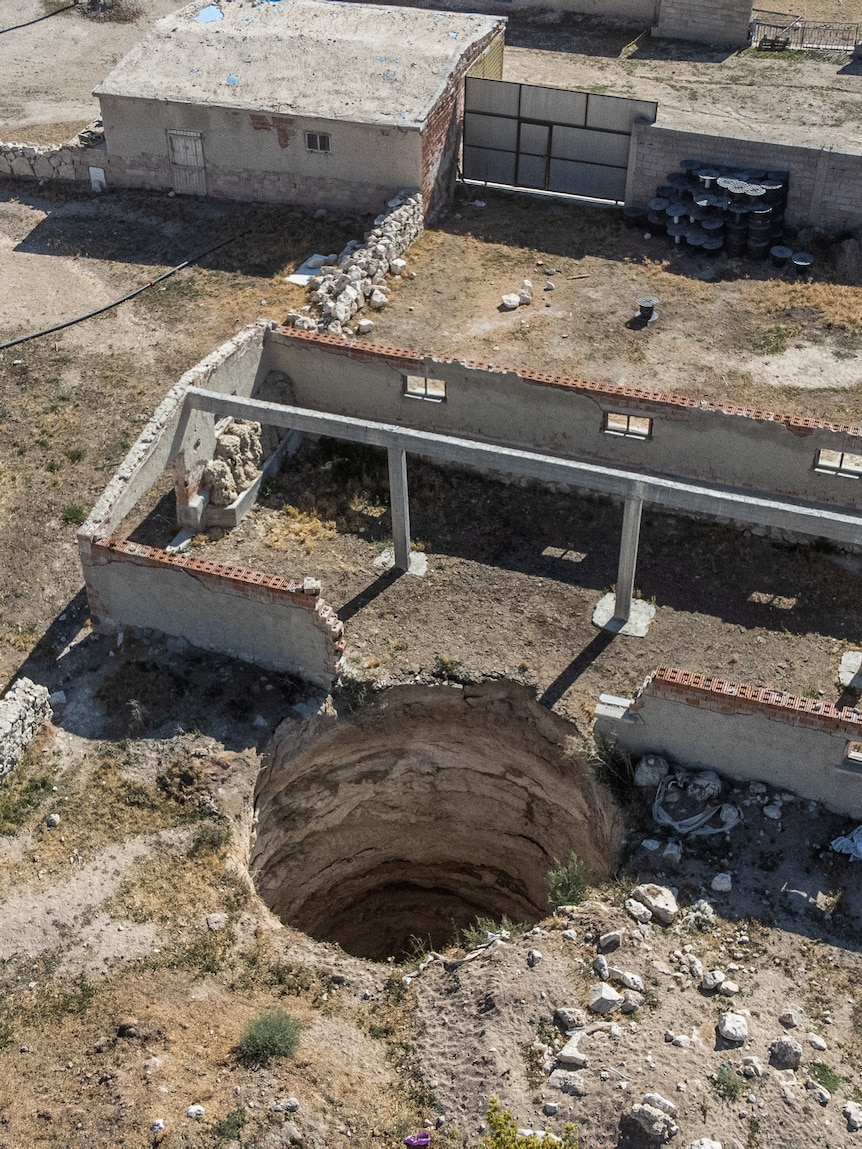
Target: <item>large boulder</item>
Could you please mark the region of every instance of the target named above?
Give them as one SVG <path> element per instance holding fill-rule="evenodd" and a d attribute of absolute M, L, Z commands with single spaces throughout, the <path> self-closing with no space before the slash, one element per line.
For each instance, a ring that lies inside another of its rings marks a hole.
<path fill-rule="evenodd" d="M 718 1032 L 725 1041 L 740 1043 L 746 1040 L 748 1036 L 748 1025 L 746 1019 L 740 1014 L 728 1011 L 720 1016 L 718 1024 Z"/>
<path fill-rule="evenodd" d="M 669 888 L 652 883 L 645 883 L 635 888 L 632 892 L 632 898 L 645 906 L 652 914 L 656 920 L 665 925 L 671 925 L 678 911 L 678 906 L 675 896 Z"/>
<path fill-rule="evenodd" d="M 612 986 L 605 982 L 601 982 L 591 986 L 589 993 L 589 1009 L 593 1012 L 599 1014 L 606 1014 L 614 1012 L 622 1007 L 624 998 Z"/>

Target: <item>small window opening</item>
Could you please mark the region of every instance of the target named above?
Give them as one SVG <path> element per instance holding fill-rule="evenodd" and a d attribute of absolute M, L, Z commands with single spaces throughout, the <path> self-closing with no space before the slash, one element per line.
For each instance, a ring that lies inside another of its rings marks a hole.
<path fill-rule="evenodd" d="M 652 428 L 652 419 L 648 417 L 643 417 L 613 412 L 606 412 L 603 429 L 605 433 L 641 439 L 650 439 Z"/>
<path fill-rule="evenodd" d="M 846 744 L 843 758 L 837 769 L 842 771 L 857 774 L 862 774 L 862 742 L 855 741 L 851 741 Z"/>
<path fill-rule="evenodd" d="M 307 149 L 312 152 L 327 153 L 331 153 L 331 138 L 329 133 L 324 133 L 306 132 L 305 135 Z"/>
<path fill-rule="evenodd" d="M 444 380 L 419 376 L 405 375 L 404 380 L 404 393 L 406 397 L 418 398 L 441 403 L 446 397 L 446 385 Z"/>
<path fill-rule="evenodd" d="M 815 470 L 819 472 L 841 476 L 857 478 L 862 477 L 862 455 L 844 452 L 822 449 L 817 452 L 815 463 Z"/>

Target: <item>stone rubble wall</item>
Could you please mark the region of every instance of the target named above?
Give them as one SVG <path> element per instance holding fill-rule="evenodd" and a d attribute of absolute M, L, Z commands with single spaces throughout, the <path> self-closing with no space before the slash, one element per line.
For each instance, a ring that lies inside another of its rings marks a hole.
<path fill-rule="evenodd" d="M 16 681 L 0 703 L 0 778 L 17 766 L 29 744 L 47 722 L 53 717 L 48 690 L 25 677 Z"/>
<path fill-rule="evenodd" d="M 105 167 L 106 156 L 100 122 L 96 121 L 63 146 L 44 146 L 32 144 L 0 142 L 0 175 L 35 180 L 41 182 L 57 179 L 89 182 L 89 166 Z"/>
<path fill-rule="evenodd" d="M 363 244 L 352 240 L 340 254 L 326 260 L 310 283 L 310 305 L 301 313 L 288 316 L 285 324 L 303 330 L 325 332 L 331 335 L 351 335 L 355 332 L 349 325 L 354 316 L 366 307 L 379 311 L 388 304 L 387 276 L 402 276 L 407 265 L 401 257 L 424 228 L 424 212 L 421 192 L 403 191 L 387 204 L 388 211 L 377 217 Z M 373 329 L 373 321 L 361 318 L 356 326 L 356 334 L 367 335 Z"/>

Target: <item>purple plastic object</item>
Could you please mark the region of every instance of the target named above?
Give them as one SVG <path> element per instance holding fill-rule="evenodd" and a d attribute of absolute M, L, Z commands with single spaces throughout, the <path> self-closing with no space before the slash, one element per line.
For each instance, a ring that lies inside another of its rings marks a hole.
<path fill-rule="evenodd" d="M 408 1135 L 404 1140 L 404 1144 L 412 1149 L 416 1147 L 426 1147 L 430 1145 L 430 1131 L 424 1130 L 416 1134 Z"/>

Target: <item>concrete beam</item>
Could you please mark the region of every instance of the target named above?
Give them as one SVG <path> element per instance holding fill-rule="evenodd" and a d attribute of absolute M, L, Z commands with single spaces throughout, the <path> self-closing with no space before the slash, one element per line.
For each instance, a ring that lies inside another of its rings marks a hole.
<path fill-rule="evenodd" d="M 761 525 L 851 544 L 862 543 L 862 514 L 839 511 L 825 505 L 770 497 L 754 491 L 693 482 L 518 449 L 492 443 L 411 429 L 402 426 L 232 396 L 193 387 L 186 392 L 186 403 L 189 407 L 282 427 L 413 453 L 430 459 L 521 476 L 549 483 L 566 484 L 625 499 L 637 497 L 675 511 L 729 518 L 738 522 Z"/>

